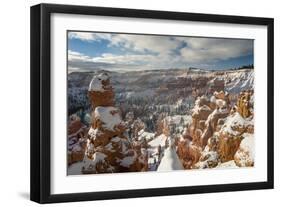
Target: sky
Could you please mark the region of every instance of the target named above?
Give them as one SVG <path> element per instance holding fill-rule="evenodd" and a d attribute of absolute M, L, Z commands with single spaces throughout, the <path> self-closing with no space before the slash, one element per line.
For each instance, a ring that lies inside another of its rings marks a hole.
<path fill-rule="evenodd" d="M 90 71 L 98 69 L 111 70 L 146 70 L 161 69 L 184 68 L 194 67 L 202 69 L 215 70 L 219 70 L 239 67 L 243 65 L 253 64 L 253 40 L 245 39 L 208 38 L 204 37 L 163 36 L 157 35 L 149 35 L 110 33 L 84 32 L 78 32 L 70 31 L 68 34 L 68 66 L 69 72 L 78 71 Z"/>

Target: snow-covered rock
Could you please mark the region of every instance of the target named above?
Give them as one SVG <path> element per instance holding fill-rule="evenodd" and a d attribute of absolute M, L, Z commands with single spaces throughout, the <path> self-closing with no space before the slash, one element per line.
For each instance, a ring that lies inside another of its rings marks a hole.
<path fill-rule="evenodd" d="M 147 168 L 147 157 L 143 156 L 140 150 L 138 151 L 134 149 L 132 144 L 126 136 L 125 137 L 126 126 L 121 117 L 119 109 L 112 105 L 113 101 L 113 96 L 108 97 L 108 93 L 113 94 L 112 88 L 110 84 L 110 78 L 105 74 L 94 76 L 89 88 L 89 97 L 91 100 L 93 110 L 92 117 L 92 123 L 87 135 L 87 146 L 81 172 L 85 174 L 100 173 L 125 172 L 132 172 L 146 170 Z M 100 83 L 102 90 L 97 90 Z M 100 97 L 106 97 L 105 99 Z"/>
<path fill-rule="evenodd" d="M 242 135 L 244 137 L 240 144 L 240 145 L 237 151 L 234 156 L 235 163 L 240 167 L 247 167 L 254 166 L 254 154 L 255 156 L 254 147 L 254 139 L 253 134 L 246 133 Z"/>
<path fill-rule="evenodd" d="M 76 162 L 83 160 L 86 147 L 86 140 L 85 136 L 87 132 L 87 127 L 81 122 L 80 118 L 76 115 L 71 115 L 68 121 L 68 140 L 67 145 L 68 143 L 68 155 L 67 162 L 68 160 L 68 165 L 70 165 Z"/>
<path fill-rule="evenodd" d="M 89 87 L 88 91 L 93 91 L 106 92 L 104 91 L 110 89 L 109 78 L 108 74 L 106 73 L 100 73 L 102 74 L 95 75 L 91 81 L 89 85 Z"/>
<path fill-rule="evenodd" d="M 229 135 L 238 136 L 245 132 L 253 130 L 252 129 L 254 124 L 253 119 L 245 119 L 237 112 L 236 112 L 229 116 L 228 116 L 225 122 L 220 131 L 221 134 Z"/>
<path fill-rule="evenodd" d="M 158 146 L 164 147 L 167 139 L 167 136 L 163 134 L 160 135 L 156 137 L 152 140 L 149 142 L 148 143 L 151 147 L 155 148 L 160 147 Z"/>
<path fill-rule="evenodd" d="M 164 152 L 164 156 L 161 160 L 160 164 L 157 169 L 157 171 L 169 171 L 178 170 L 182 170 L 184 169 L 182 164 L 178 156 L 174 147 L 168 147 Z"/>
<path fill-rule="evenodd" d="M 226 162 L 220 163 L 216 166 L 216 169 L 220 169 L 231 168 L 237 168 L 239 167 L 235 164 L 234 160 L 231 160 Z"/>
<path fill-rule="evenodd" d="M 101 106 L 114 106 L 114 95 L 113 88 L 110 82 L 110 79 L 107 73 L 102 73 L 97 75 L 96 75 L 93 77 L 89 86 L 88 92 L 88 96 L 90 100 L 92 107 Z"/>
<path fill-rule="evenodd" d="M 95 108 L 94 115 L 95 120 L 99 120 L 101 123 L 102 128 L 107 130 L 114 131 L 116 127 L 117 127 L 120 125 L 124 125 L 123 121 L 121 119 L 120 112 L 117 108 L 113 107 L 105 107 L 99 106 Z"/>
<path fill-rule="evenodd" d="M 204 150 L 200 158 L 199 162 L 196 163 L 194 168 L 202 169 L 209 168 L 213 168 L 217 166 L 219 162 L 219 154 L 215 151 Z"/>
<path fill-rule="evenodd" d="M 229 116 L 226 120 L 224 124 L 219 132 L 219 148 L 218 150 L 221 158 L 224 162 L 226 161 L 233 160 L 234 156 L 240 145 L 241 140 L 242 140 L 245 133 L 253 133 L 254 123 L 253 124 L 253 119 L 245 119 L 237 112 L 235 112 L 235 113 Z"/>
<path fill-rule="evenodd" d="M 225 92 L 222 91 L 218 92 L 214 92 L 209 100 L 206 96 L 198 97 L 195 103 L 192 116 L 192 123 L 189 127 L 189 131 L 190 135 L 193 139 L 193 143 L 204 148 L 207 143 L 209 138 L 212 137 L 213 133 L 217 131 L 217 127 L 219 124 L 219 119 L 223 119 L 228 116 L 230 110 L 228 94 Z"/>
<path fill-rule="evenodd" d="M 246 138 L 243 144 L 240 141 L 249 136 L 248 134 L 253 134 L 254 130 L 254 126 L 253 113 L 248 111 L 253 111 L 253 105 L 249 104 L 250 101 L 253 94 L 253 91 L 242 92 L 238 98 L 237 104 L 232 111 L 231 109 L 229 97 L 229 93 L 221 91 L 219 92 L 214 92 L 210 99 L 206 98 L 205 96 L 197 98 L 193 111 L 192 118 L 192 122 L 187 131 L 183 135 L 178 144 L 178 154 L 183 163 L 185 168 L 214 168 L 220 163 L 228 162 L 235 159 L 234 154 L 236 157 L 236 165 L 243 166 L 249 166 L 253 165 L 252 147 L 254 138 L 250 140 Z M 210 108 L 211 113 L 207 114 L 201 113 Z M 242 110 L 239 110 L 239 106 L 243 108 Z"/>
<path fill-rule="evenodd" d="M 238 93 L 244 90 L 254 89 L 254 70 L 252 69 L 244 69 L 242 70 L 232 71 L 224 74 L 222 77 L 224 78 L 226 84 L 225 85 L 225 90 L 229 92 L 230 93 Z"/>

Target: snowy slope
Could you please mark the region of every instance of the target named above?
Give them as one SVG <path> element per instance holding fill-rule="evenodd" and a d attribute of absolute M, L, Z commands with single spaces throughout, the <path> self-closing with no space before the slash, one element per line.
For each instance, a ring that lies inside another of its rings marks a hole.
<path fill-rule="evenodd" d="M 226 73 L 223 77 L 225 81 L 226 89 L 229 92 L 234 93 L 238 93 L 243 90 L 252 89 L 254 89 L 254 71 L 253 69 L 247 70 L 241 70 L 233 72 Z"/>
<path fill-rule="evenodd" d="M 161 161 L 159 166 L 158 167 L 157 171 L 167 171 L 178 170 L 182 170 L 184 169 L 176 152 L 175 148 L 171 147 L 168 147 L 164 152 L 164 156 Z"/>

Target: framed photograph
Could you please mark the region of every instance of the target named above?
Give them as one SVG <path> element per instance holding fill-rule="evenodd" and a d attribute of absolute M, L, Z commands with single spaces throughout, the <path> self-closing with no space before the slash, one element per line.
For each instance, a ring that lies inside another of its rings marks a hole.
<path fill-rule="evenodd" d="M 31 6 L 31 200 L 42 203 L 94 200 L 216 192 L 273 188 L 273 93 L 273 19 L 269 18 L 234 16 L 126 9 L 46 4 Z"/>

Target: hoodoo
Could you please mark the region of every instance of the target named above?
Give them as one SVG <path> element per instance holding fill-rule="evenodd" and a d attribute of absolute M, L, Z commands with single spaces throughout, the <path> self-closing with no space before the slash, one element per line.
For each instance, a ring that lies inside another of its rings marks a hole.
<path fill-rule="evenodd" d="M 122 119 L 120 110 L 114 106 L 114 96 L 113 87 L 111 86 L 110 79 L 107 73 L 104 73 L 94 76 L 89 86 L 88 96 L 92 106 L 92 122 L 88 133 L 87 144 L 84 160 L 83 159 L 82 173 L 86 174 L 91 173 L 122 172 L 144 171 L 147 165 L 147 159 L 139 154 L 133 147 L 132 144 L 124 134 L 126 130 L 126 125 Z"/>

